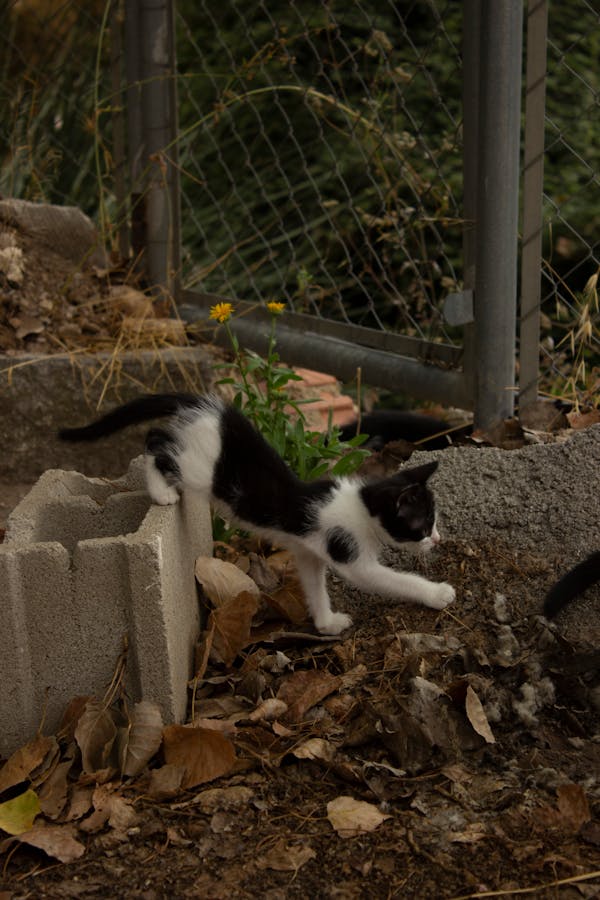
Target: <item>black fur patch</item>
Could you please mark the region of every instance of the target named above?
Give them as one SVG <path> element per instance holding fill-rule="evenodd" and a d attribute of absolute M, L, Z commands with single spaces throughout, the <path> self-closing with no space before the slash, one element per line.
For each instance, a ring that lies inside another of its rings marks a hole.
<path fill-rule="evenodd" d="M 138 424 L 159 417 L 170 416 L 185 408 L 202 407 L 207 402 L 202 398 L 194 395 L 181 393 L 168 394 L 146 395 L 129 402 L 111 411 L 96 421 L 86 426 L 79 428 L 69 428 L 61 429 L 58 434 L 59 438 L 66 441 L 94 441 L 101 437 L 109 435 L 126 427 Z"/>
<path fill-rule="evenodd" d="M 223 412 L 221 423 L 222 452 L 216 464 L 213 480 L 213 494 L 225 502 L 241 520 L 260 527 L 277 529 L 291 534 L 302 535 L 308 533 L 313 527 L 313 505 L 326 501 L 333 488 L 333 482 L 326 480 L 305 483 L 301 481 L 242 413 L 234 407 L 226 407 Z"/>
<path fill-rule="evenodd" d="M 352 534 L 343 528 L 338 526 L 328 530 L 327 535 L 327 551 L 332 560 L 340 564 L 353 562 L 359 557 L 359 548 L 355 539 Z"/>
<path fill-rule="evenodd" d="M 360 495 L 371 516 L 378 518 L 381 524 L 395 542 L 418 542 L 431 534 L 435 521 L 435 506 L 434 499 L 425 482 L 435 470 L 437 463 L 432 463 L 409 469 L 404 469 L 392 477 L 364 485 L 360 490 Z"/>
<path fill-rule="evenodd" d="M 592 554 L 569 571 L 553 586 L 546 596 L 544 606 L 544 615 L 549 618 L 553 617 L 572 600 L 592 585 L 600 581 L 600 550 Z"/>
<path fill-rule="evenodd" d="M 154 457 L 156 468 L 166 479 L 170 483 L 180 482 L 181 474 L 177 459 L 178 446 L 172 435 L 167 430 L 155 428 L 149 431 L 147 435 L 145 444 L 146 452 Z"/>

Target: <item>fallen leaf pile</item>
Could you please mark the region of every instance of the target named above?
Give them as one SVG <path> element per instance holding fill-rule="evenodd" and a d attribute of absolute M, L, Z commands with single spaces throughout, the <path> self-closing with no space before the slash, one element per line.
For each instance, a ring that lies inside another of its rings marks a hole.
<path fill-rule="evenodd" d="M 254 551 L 197 560 L 196 573 L 204 595 L 206 627 L 198 647 L 195 676 L 190 685 L 189 724 L 164 724 L 155 705 L 77 697 L 70 705 L 57 736 L 39 736 L 14 754 L 0 770 L 0 852 L 12 852 L 20 842 L 62 862 L 75 861 L 90 848 L 122 846 L 158 828 L 165 847 L 196 848 L 208 858 L 240 855 L 243 844 L 238 832 L 259 836 L 252 859 L 244 862 L 245 872 L 293 873 L 315 866 L 328 842 L 393 847 L 394 867 L 410 857 L 441 867 L 461 884 L 479 885 L 463 862 L 464 847 L 507 859 L 548 881 L 548 864 L 569 876 L 581 874 L 585 853 L 600 853 L 600 741 L 582 739 L 598 732 L 598 653 L 575 651 L 554 627 L 538 616 L 520 620 L 509 614 L 507 598 L 497 593 L 486 629 L 479 635 L 443 614 L 420 611 L 421 631 L 402 627 L 402 611 L 378 619 L 377 626 L 335 639 L 317 635 L 307 621 L 296 571 L 288 553 L 266 556 Z M 458 553 L 450 547 L 460 562 L 452 580 L 476 587 L 482 553 Z M 193 815 L 196 825 L 157 824 L 151 810 L 168 810 L 171 816 Z M 360 863 L 361 877 L 375 877 L 367 860 Z M 283 818 L 287 826 L 273 833 L 269 822 Z M 461 609 L 465 616 L 476 599 L 465 599 Z"/>
<path fill-rule="evenodd" d="M 179 319 L 169 317 L 168 305 L 154 302 L 136 286 L 134 275 L 118 264 L 105 267 L 75 261 L 40 242 L 35 236 L 0 222 L 0 288 L 3 300 L 0 310 L 0 351 L 9 356 L 21 353 L 54 353 L 72 349 L 106 350 L 118 346 L 121 350 L 150 346 L 178 345 L 186 342 L 185 327 Z"/>

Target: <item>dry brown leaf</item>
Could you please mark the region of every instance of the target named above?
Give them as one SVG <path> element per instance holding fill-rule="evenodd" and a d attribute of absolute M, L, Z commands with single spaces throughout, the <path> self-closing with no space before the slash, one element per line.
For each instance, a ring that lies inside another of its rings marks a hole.
<path fill-rule="evenodd" d="M 38 792 L 41 810 L 45 816 L 51 819 L 57 819 L 65 808 L 68 800 L 68 784 L 67 777 L 73 763 L 71 759 L 57 765 L 41 787 Z"/>
<path fill-rule="evenodd" d="M 180 792 L 183 779 L 185 775 L 185 767 L 167 764 L 160 768 L 152 770 L 148 790 L 148 794 L 152 797 L 158 800 L 166 800 L 176 796 Z"/>
<path fill-rule="evenodd" d="M 246 569 L 247 573 L 257 585 L 261 592 L 269 593 L 278 589 L 281 583 L 281 577 L 263 556 L 258 555 L 257 553 L 250 552 L 247 559 L 248 568 Z"/>
<path fill-rule="evenodd" d="M 292 754 L 299 759 L 314 759 L 328 762 L 332 760 L 336 752 L 335 746 L 327 740 L 320 738 L 311 738 L 293 749 Z"/>
<path fill-rule="evenodd" d="M 92 807 L 93 787 L 87 786 L 75 785 L 72 789 L 69 805 L 68 812 L 63 818 L 66 822 L 77 820 L 86 815 Z"/>
<path fill-rule="evenodd" d="M 268 565 L 281 580 L 286 574 L 296 570 L 296 565 L 294 557 L 290 550 L 282 549 L 269 555 L 267 559 Z"/>
<path fill-rule="evenodd" d="M 587 822 L 591 820 L 591 815 L 588 801 L 585 793 L 581 785 L 571 783 L 560 785 L 557 789 L 557 807 L 562 816 L 565 823 L 576 832 Z"/>
<path fill-rule="evenodd" d="M 194 719 L 193 724 L 195 728 L 202 728 L 214 731 L 230 736 L 237 734 L 237 728 L 235 722 L 228 719 L 198 717 Z M 236 714 L 236 720 L 238 718 Z"/>
<path fill-rule="evenodd" d="M 365 680 L 368 674 L 367 666 L 361 663 L 344 673 L 340 677 L 340 688 L 344 690 L 349 690 L 355 688 Z"/>
<path fill-rule="evenodd" d="M 345 723 L 352 709 L 360 703 L 354 693 L 343 693 L 338 695 L 333 695 L 327 698 L 323 703 L 324 708 L 329 712 L 332 717 L 341 723 Z M 341 677 L 343 680 L 343 674 Z"/>
<path fill-rule="evenodd" d="M 589 426 L 600 423 L 600 409 L 594 409 L 584 413 L 573 411 L 567 414 L 567 419 L 571 428 L 576 430 L 580 430 Z"/>
<path fill-rule="evenodd" d="M 74 838 L 74 827 L 67 825 L 39 825 L 21 834 L 16 838 L 12 837 L 0 844 L 0 852 L 4 852 L 15 840 L 42 850 L 48 855 L 64 863 L 72 862 L 81 857 L 85 852 L 85 846 Z"/>
<path fill-rule="evenodd" d="M 544 829 L 548 827 L 560 829 L 569 832 L 578 832 L 582 826 L 591 820 L 591 815 L 587 798 L 583 789 L 579 784 L 568 783 L 557 787 L 557 803 L 555 807 L 544 806 L 532 811 L 531 820 L 534 827 Z"/>
<path fill-rule="evenodd" d="M 286 842 L 285 838 L 280 838 L 274 846 L 256 860 L 256 865 L 261 869 L 270 869 L 275 871 L 288 872 L 296 872 L 305 864 L 312 859 L 316 858 L 316 853 L 308 844 L 291 844 Z"/>
<path fill-rule="evenodd" d="M 204 813 L 213 813 L 217 811 L 230 810 L 242 807 L 247 807 L 254 797 L 254 792 L 251 788 L 241 785 L 236 785 L 224 788 L 212 788 L 204 790 L 195 796 L 191 802 L 195 805 L 198 804 Z"/>
<path fill-rule="evenodd" d="M 198 557 L 195 564 L 195 573 L 197 581 L 201 584 L 205 594 L 217 609 L 225 603 L 234 599 L 244 592 L 258 598 L 259 590 L 254 581 L 233 564 L 213 557 Z"/>
<path fill-rule="evenodd" d="M 343 838 L 349 838 L 357 835 L 375 830 L 384 821 L 391 816 L 383 814 L 375 805 L 363 801 L 359 801 L 349 796 L 341 796 L 327 803 L 327 816 L 334 830 Z"/>
<path fill-rule="evenodd" d="M 142 318 L 127 316 L 122 319 L 121 326 L 123 332 L 136 337 L 143 342 L 144 338 L 154 342 L 157 338 L 172 344 L 183 344 L 186 337 L 185 324 L 182 320 L 173 318 Z"/>
<path fill-rule="evenodd" d="M 156 704 L 149 701 L 141 701 L 135 704 L 130 719 L 130 725 L 126 751 L 121 774 L 125 776 L 134 776 L 140 773 L 159 748 L 161 743 L 163 724 L 160 710 Z"/>
<path fill-rule="evenodd" d="M 74 741 L 74 733 L 78 722 L 85 709 L 87 703 L 94 698 L 88 695 L 74 697 L 68 704 L 62 718 L 58 733 L 59 739 L 64 739 L 68 742 Z"/>
<path fill-rule="evenodd" d="M 492 732 L 486 715 L 481 702 L 477 694 L 470 685 L 467 688 L 465 702 L 465 708 L 468 719 L 475 731 L 484 738 L 487 743 L 495 743 L 495 738 Z"/>
<path fill-rule="evenodd" d="M 114 307 L 124 314 L 133 318 L 142 319 L 154 316 L 154 310 L 151 298 L 144 294 L 140 291 L 126 284 L 111 285 L 109 292 L 109 299 L 114 303 Z"/>
<path fill-rule="evenodd" d="M 401 768 L 409 773 L 414 774 L 430 766 L 434 753 L 431 735 L 410 713 L 406 712 L 400 716 L 382 716 L 376 727 L 382 742 L 389 750 Z M 361 730 L 359 721 L 358 733 L 354 740 L 361 740 Z M 368 721 L 361 726 L 366 729 L 366 737 L 369 738 Z"/>
<path fill-rule="evenodd" d="M 111 768 L 111 759 L 117 733 L 117 728 L 110 710 L 99 700 L 93 698 L 86 703 L 84 711 L 80 717 L 74 735 L 82 755 L 82 768 L 85 773 L 92 774 Z"/>
<path fill-rule="evenodd" d="M 138 818 L 130 803 L 106 785 L 99 785 L 93 792 L 92 800 L 94 812 L 80 824 L 80 830 L 89 833 L 98 831 L 108 824 L 117 831 L 124 831 L 136 824 Z"/>
<path fill-rule="evenodd" d="M 185 767 L 185 773 L 181 787 L 188 788 L 197 785 L 207 783 L 230 772 L 236 764 L 235 746 L 224 735 L 212 730 L 172 725 L 163 730 L 163 747 L 164 757 L 167 764 Z"/>
<path fill-rule="evenodd" d="M 470 844 L 479 842 L 489 836 L 482 822 L 474 822 L 468 824 L 464 830 L 460 831 L 452 831 L 447 833 L 446 838 L 450 843 L 463 843 Z"/>
<path fill-rule="evenodd" d="M 263 594 L 267 604 L 281 616 L 297 626 L 307 620 L 308 614 L 303 590 L 298 576 L 286 575 L 282 585 L 276 590 Z"/>
<path fill-rule="evenodd" d="M 0 771 L 0 793 L 31 777 L 45 761 L 49 755 L 54 753 L 57 747 L 56 738 L 39 735 L 31 741 L 14 752 L 4 765 Z"/>
<path fill-rule="evenodd" d="M 293 730 L 283 725 L 280 722 L 276 721 L 271 726 L 273 733 L 279 737 L 289 737 L 295 734 Z"/>
<path fill-rule="evenodd" d="M 252 619 L 258 607 L 258 600 L 257 595 L 243 591 L 231 599 L 225 601 L 211 613 L 209 620 L 209 628 L 214 627 L 214 635 L 212 645 L 212 650 L 226 666 L 230 666 L 239 654 L 251 641 L 250 633 Z"/>
<path fill-rule="evenodd" d="M 326 671 L 316 670 L 296 671 L 283 682 L 278 691 L 277 698 L 288 704 L 289 709 L 285 717 L 286 722 L 300 722 L 307 711 L 340 687 L 340 678 Z"/>
<path fill-rule="evenodd" d="M 271 721 L 283 715 L 288 709 L 288 705 L 283 701 L 276 698 L 268 698 L 258 705 L 248 716 L 248 721 L 255 722 L 263 720 Z"/>
<path fill-rule="evenodd" d="M 227 717 L 232 721 L 237 718 L 246 718 L 248 706 L 238 698 L 226 694 L 220 697 L 209 698 L 198 700 L 196 704 L 196 715 L 192 724 L 195 725 L 197 718 L 222 718 Z"/>
<path fill-rule="evenodd" d="M 193 844 L 193 841 L 183 836 L 178 829 L 172 826 L 168 826 L 166 830 L 167 844 L 169 845 L 176 846 L 187 847 Z"/>

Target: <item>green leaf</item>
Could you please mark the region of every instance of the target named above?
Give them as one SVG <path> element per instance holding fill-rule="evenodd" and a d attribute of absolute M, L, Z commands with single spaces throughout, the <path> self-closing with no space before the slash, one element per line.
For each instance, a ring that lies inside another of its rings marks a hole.
<path fill-rule="evenodd" d="M 257 356 L 253 356 L 245 360 L 246 372 L 254 372 L 262 366 L 264 365 L 263 359 Z"/>
<path fill-rule="evenodd" d="M 360 450 L 354 450 L 343 457 L 332 467 L 332 474 L 336 476 L 348 475 L 354 472 L 360 465 L 365 457 L 369 455 L 368 451 Z"/>
<path fill-rule="evenodd" d="M 361 433 L 346 441 L 346 444 L 351 447 L 357 447 L 361 446 L 364 442 L 368 440 L 369 436 L 368 434 Z"/>
<path fill-rule="evenodd" d="M 272 381 L 272 387 L 275 389 L 282 387 L 290 381 L 290 377 L 286 373 L 282 373 L 275 376 Z"/>
<path fill-rule="evenodd" d="M 308 474 L 308 479 L 311 480 L 316 479 L 327 473 L 328 469 L 328 463 L 323 462 L 318 464 L 311 469 Z"/>
<path fill-rule="evenodd" d="M 0 828 L 11 835 L 18 835 L 27 831 L 31 828 L 36 817 L 41 811 L 38 797 L 34 790 L 30 789 L 12 799 L 0 804 Z"/>

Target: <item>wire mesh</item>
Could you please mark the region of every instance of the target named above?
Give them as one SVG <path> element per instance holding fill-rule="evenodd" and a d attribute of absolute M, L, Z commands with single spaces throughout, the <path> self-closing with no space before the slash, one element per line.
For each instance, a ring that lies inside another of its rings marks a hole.
<path fill-rule="evenodd" d="M 178 0 L 176 4 L 184 286 L 247 300 L 286 300 L 294 311 L 431 340 L 461 343 L 461 333 L 443 324 L 441 298 L 462 284 L 461 4 L 443 0 L 361 0 L 318 2 Z M 101 222 L 123 221 L 123 197 L 117 200 L 116 173 L 125 163 L 114 150 L 123 71 L 117 40 L 122 20 L 119 0 L 12 0 L 0 5 L 0 194 L 78 206 Z M 596 279 L 600 264 L 600 173 L 600 12 L 593 0 L 549 1 L 549 20 L 542 285 L 541 388 L 575 400 L 599 394 L 600 331 Z"/>
<path fill-rule="evenodd" d="M 461 62 L 460 57 L 461 5 L 447 2 L 277 2 L 273 0 L 215 3 L 180 0 L 177 9 L 184 286 L 248 300 L 285 300 L 294 311 L 435 340 L 453 340 L 439 313 L 441 298 L 457 286 L 461 273 Z"/>
<path fill-rule="evenodd" d="M 598 306 L 597 280 L 600 269 L 600 66 L 600 9 L 586 0 L 573 0 L 569 5 L 550 1 L 548 27 L 544 196 L 545 232 L 542 275 L 542 302 L 541 383 L 544 390 L 562 395 L 570 401 L 597 400 L 600 395 L 600 318 Z"/>

